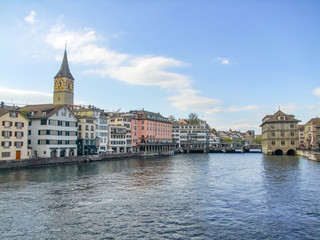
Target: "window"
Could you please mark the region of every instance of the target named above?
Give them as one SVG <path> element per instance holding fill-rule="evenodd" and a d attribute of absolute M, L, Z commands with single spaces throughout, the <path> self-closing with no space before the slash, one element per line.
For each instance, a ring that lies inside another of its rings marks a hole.
<path fill-rule="evenodd" d="M 285 136 L 284 132 L 281 132 L 281 137 L 284 137 Z"/>
<path fill-rule="evenodd" d="M 41 119 L 41 125 L 47 125 L 47 123 L 46 119 Z"/>
<path fill-rule="evenodd" d="M 294 124 L 290 124 L 290 128 L 294 128 Z"/>
<path fill-rule="evenodd" d="M 4 126 L 6 128 L 8 128 L 12 126 L 12 122 L 8 121 L 4 121 L 2 122 L 2 126 Z"/>
<path fill-rule="evenodd" d="M 291 136 L 293 137 L 294 136 L 294 132 L 291 132 L 290 135 Z"/>
<path fill-rule="evenodd" d="M 7 148 L 9 148 L 11 146 L 11 142 L 5 141 L 4 141 L 1 143 L 2 147 Z"/>
<path fill-rule="evenodd" d="M 17 147 L 15 148 L 21 148 L 23 146 L 23 142 L 16 142 L 13 144 Z"/>
<path fill-rule="evenodd" d="M 144 130 L 144 126 L 141 126 L 141 130 Z"/>
<path fill-rule="evenodd" d="M 61 114 L 62 116 L 66 116 L 66 109 L 64 108 L 61 109 Z"/>
<path fill-rule="evenodd" d="M 23 132 L 15 132 L 15 137 L 18 138 L 22 138 L 23 136 Z"/>
<path fill-rule="evenodd" d="M 24 127 L 24 123 L 20 122 L 16 122 L 15 125 L 16 128 L 21 129 Z"/>
<path fill-rule="evenodd" d="M 6 157 L 10 157 L 10 152 L 2 152 L 1 157 L 5 158 Z"/>
<path fill-rule="evenodd" d="M 6 138 L 10 138 L 12 136 L 12 132 L 10 131 L 3 131 L 2 134 L 3 137 Z"/>
<path fill-rule="evenodd" d="M 10 117 L 13 118 L 18 117 L 18 113 L 16 112 L 10 112 Z"/>
<path fill-rule="evenodd" d="M 291 145 L 295 145 L 295 141 L 291 141 Z"/>
<path fill-rule="evenodd" d="M 281 141 L 281 145 L 284 146 L 285 145 L 285 141 Z"/>

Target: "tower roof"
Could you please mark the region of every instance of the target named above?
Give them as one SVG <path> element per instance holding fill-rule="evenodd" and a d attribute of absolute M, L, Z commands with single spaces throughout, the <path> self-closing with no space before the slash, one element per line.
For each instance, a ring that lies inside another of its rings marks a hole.
<path fill-rule="evenodd" d="M 58 72 L 55 77 L 55 78 L 66 77 L 71 79 L 74 80 L 74 79 L 70 71 L 68 64 L 68 62 L 66 50 L 65 50 L 63 59 L 60 70 Z"/>

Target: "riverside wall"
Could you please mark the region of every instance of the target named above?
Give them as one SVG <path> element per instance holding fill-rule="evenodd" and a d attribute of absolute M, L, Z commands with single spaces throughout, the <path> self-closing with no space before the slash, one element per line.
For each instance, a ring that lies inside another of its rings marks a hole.
<path fill-rule="evenodd" d="M 318 152 L 310 150 L 302 150 L 298 149 L 297 151 L 297 155 L 302 156 L 314 161 L 320 162 L 320 152 Z"/>
<path fill-rule="evenodd" d="M 65 157 L 43 158 L 33 158 L 29 159 L 11 160 L 0 160 L 0 169 L 5 169 L 25 167 L 34 166 L 48 165 L 53 164 L 78 163 L 80 162 L 103 161 L 118 159 L 137 157 L 163 156 L 165 156 L 169 154 L 167 153 L 146 153 L 141 152 L 137 153 L 117 154 L 97 155 L 77 156 L 69 157 Z"/>

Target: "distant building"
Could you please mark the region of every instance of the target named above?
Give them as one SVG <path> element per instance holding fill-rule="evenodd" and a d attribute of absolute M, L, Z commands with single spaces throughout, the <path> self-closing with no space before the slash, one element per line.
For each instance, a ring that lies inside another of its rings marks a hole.
<path fill-rule="evenodd" d="M 252 144 L 252 142 L 255 137 L 255 131 L 253 130 L 249 130 L 245 133 L 244 134 L 244 138 L 245 144 Z"/>
<path fill-rule="evenodd" d="M 109 133 L 108 151 L 114 153 L 123 153 L 132 152 L 132 147 L 131 126 L 131 114 L 125 113 L 118 113 L 114 114 L 110 113 L 109 116 L 109 127 L 108 125 Z"/>
<path fill-rule="evenodd" d="M 260 127 L 262 128 L 262 152 L 265 154 L 270 154 L 280 155 L 284 154 L 291 155 L 296 154 L 296 150 L 299 145 L 299 140 L 298 123 L 300 120 L 295 119 L 295 115 L 288 115 L 279 110 L 273 115 L 267 115 L 262 119 L 262 123 Z"/>
<path fill-rule="evenodd" d="M 142 151 L 145 152 L 162 152 L 171 150 L 174 145 L 172 142 L 172 124 L 168 118 L 164 117 L 159 113 L 155 113 L 143 110 L 133 110 L 129 112 L 131 115 L 131 131 L 133 151 L 136 152 Z"/>
<path fill-rule="evenodd" d="M 312 118 L 305 124 L 304 129 L 304 146 L 310 149 L 314 149 L 320 147 L 318 146 L 320 142 L 320 140 L 317 132 L 317 128 L 320 127 L 320 118 Z"/>
<path fill-rule="evenodd" d="M 3 160 L 18 159 L 16 160 L 30 158 L 30 150 L 28 150 L 28 125 L 29 119 L 22 114 L 21 112 L 16 109 L 10 108 L 0 108 L 0 124 L 1 122 L 0 129 L 1 138 L 0 145 L 0 160 Z"/>
<path fill-rule="evenodd" d="M 107 151 L 108 139 L 108 117 L 106 113 L 102 110 L 93 106 L 89 105 L 90 106 L 81 106 L 73 105 L 72 108 L 75 114 L 78 118 L 83 117 L 91 117 L 95 118 L 95 125 L 96 123 L 95 130 L 95 138 L 99 138 L 95 141 L 98 141 L 97 148 L 97 152 L 102 151 Z M 84 136 L 83 133 L 82 136 Z"/>
<path fill-rule="evenodd" d="M 305 125 L 298 125 L 299 142 L 299 147 L 305 148 L 303 147 L 305 147 L 304 140 L 304 133 Z"/>
<path fill-rule="evenodd" d="M 178 145 L 179 148 L 188 149 L 197 149 L 206 152 L 209 150 L 209 142 L 210 130 L 209 126 L 206 122 L 206 121 L 201 120 L 200 119 L 198 123 L 191 123 L 187 120 L 183 120 L 173 124 L 173 138 L 174 142 Z"/>

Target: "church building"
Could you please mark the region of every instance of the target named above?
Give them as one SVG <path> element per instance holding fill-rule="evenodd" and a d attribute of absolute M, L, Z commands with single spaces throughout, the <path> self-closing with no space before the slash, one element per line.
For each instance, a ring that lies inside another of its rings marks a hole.
<path fill-rule="evenodd" d="M 74 102 L 74 79 L 69 68 L 66 49 L 60 69 L 54 78 L 53 104 L 28 105 L 20 109 L 26 112 L 30 121 L 29 123 L 28 144 L 32 151 L 32 157 L 54 157 L 77 156 L 77 130 L 78 126 L 76 117 L 70 109 Z"/>

